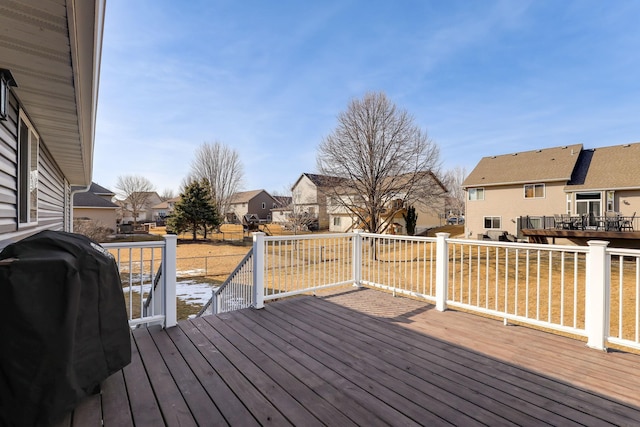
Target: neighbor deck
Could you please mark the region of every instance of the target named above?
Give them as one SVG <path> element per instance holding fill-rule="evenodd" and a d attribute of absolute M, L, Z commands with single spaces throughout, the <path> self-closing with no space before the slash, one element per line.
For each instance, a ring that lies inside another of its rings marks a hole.
<path fill-rule="evenodd" d="M 605 353 L 586 348 L 582 342 L 523 327 L 504 326 L 502 322 L 456 311 L 437 312 L 430 304 L 365 288 L 322 297 L 303 296 L 270 303 L 262 310 L 251 309 L 179 322 L 178 326 L 164 330 L 157 328 L 138 328 L 133 333 L 133 363 L 103 382 L 102 393 L 85 399 L 59 426 L 100 425 L 102 416 L 105 426 L 276 425 L 543 425 L 636 425 L 640 417 L 640 356 L 621 352 Z"/>

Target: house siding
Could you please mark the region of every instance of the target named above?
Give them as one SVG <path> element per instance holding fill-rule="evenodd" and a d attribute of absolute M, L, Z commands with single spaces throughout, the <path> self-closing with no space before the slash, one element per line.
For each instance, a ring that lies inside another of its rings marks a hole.
<path fill-rule="evenodd" d="M 517 218 L 521 216 L 547 216 L 566 213 L 566 194 L 564 190 L 565 182 L 545 183 L 545 196 L 541 198 L 524 199 L 524 185 L 484 187 L 484 200 L 466 201 L 466 213 L 465 236 L 474 238 L 479 234 L 484 234 L 488 229 L 484 227 L 484 217 L 501 217 L 501 230 L 506 231 L 511 234 L 517 235 Z"/>
<path fill-rule="evenodd" d="M 19 109 L 18 102 L 13 93 L 9 90 L 8 116 L 6 121 L 0 121 L 0 249 L 12 242 L 44 229 L 57 230 L 67 230 L 65 219 L 65 211 L 68 207 L 65 195 L 69 190 L 63 175 L 46 148 L 45 141 L 40 141 L 38 165 L 39 169 L 38 190 L 38 221 L 37 225 L 19 229 L 17 224 L 18 164 L 18 127 Z"/>
<path fill-rule="evenodd" d="M 10 90 L 9 95 L 7 109 L 7 120 L 0 122 L 0 240 L 2 240 L 2 234 L 13 232 L 17 230 L 17 152 L 18 114 L 17 101 Z"/>
<path fill-rule="evenodd" d="M 327 211 L 327 197 L 323 192 L 321 187 L 316 186 L 306 175 L 303 174 L 292 190 L 292 202 L 297 212 L 309 212 L 309 207 L 313 210 L 318 219 L 318 225 L 320 229 L 330 229 L 330 217 Z"/>
<path fill-rule="evenodd" d="M 39 172 L 39 176 L 38 224 L 48 229 L 57 230 L 66 230 L 65 224 L 65 209 L 69 206 L 65 204 L 65 179 L 51 156 L 41 141 L 40 147 Z"/>
<path fill-rule="evenodd" d="M 615 196 L 615 209 L 623 215 L 626 216 L 632 216 L 635 212 L 636 216 L 640 213 L 640 190 L 622 190 L 620 191 L 616 191 Z"/>

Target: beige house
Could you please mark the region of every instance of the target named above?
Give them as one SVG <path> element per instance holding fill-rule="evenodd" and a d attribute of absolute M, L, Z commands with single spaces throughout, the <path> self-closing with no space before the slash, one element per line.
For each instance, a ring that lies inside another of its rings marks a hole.
<path fill-rule="evenodd" d="M 153 207 L 162 202 L 161 198 L 155 190 L 150 192 L 138 192 L 132 197 L 122 200 L 115 201 L 120 205 L 119 214 L 119 218 L 122 223 L 130 223 L 134 222 L 133 211 L 133 206 L 130 200 L 131 198 L 138 201 L 143 200 L 144 202 L 138 209 L 135 220 L 138 223 L 153 222 L 157 219 L 154 216 L 154 211 Z M 140 202 L 136 202 L 137 205 Z"/>
<path fill-rule="evenodd" d="M 105 4 L 104 0 L 53 3 L 17 0 L 3 3 L 4 12 L 0 14 L 0 27 L 3 33 L 3 41 L 0 45 L 0 159 L 0 249 L 8 244 L 43 230 L 72 231 L 72 186 L 90 187 L 92 179 L 95 123 Z"/>
<path fill-rule="evenodd" d="M 326 189 L 335 182 L 335 178 L 322 175 L 307 173 L 303 173 L 294 184 L 291 189 L 292 195 L 291 213 L 298 216 L 305 215 L 316 218 L 318 222 L 318 228 L 322 230 L 330 229 L 329 216 L 327 209 L 327 202 Z"/>
<path fill-rule="evenodd" d="M 590 149 L 584 149 L 582 144 L 543 149 L 483 158 L 465 180 L 463 186 L 467 193 L 465 233 L 467 237 L 477 237 L 492 231 L 505 231 L 512 235 L 522 237 L 522 218 L 527 218 L 529 225 L 535 228 L 544 228 L 561 215 L 584 217 L 587 222 L 583 228 L 598 231 L 597 219 L 613 213 L 631 219 L 635 213 L 640 212 L 640 143 L 636 143 Z"/>
<path fill-rule="evenodd" d="M 174 212 L 176 202 L 180 201 L 181 198 L 179 196 L 159 203 L 151 207 L 152 215 L 156 222 L 160 221 L 161 222 L 165 220 L 169 216 Z"/>
<path fill-rule="evenodd" d="M 88 191 L 73 192 L 73 216 L 75 220 L 88 220 L 93 221 L 99 225 L 115 231 L 117 227 L 117 211 L 119 206 L 111 201 L 115 197 L 115 193 L 93 182 Z"/>
<path fill-rule="evenodd" d="M 292 187 L 292 204 L 288 214 L 311 216 L 317 218 L 319 228 L 333 232 L 348 232 L 359 226 L 357 215 L 344 206 L 354 204 L 356 207 L 363 196 L 352 193 L 352 187 L 345 183 L 345 179 L 315 174 L 303 173 Z M 406 225 L 402 214 L 406 212 L 406 208 L 410 205 L 414 206 L 418 215 L 416 228 L 418 232 L 440 225 L 445 208 L 445 201 L 446 189 L 433 173 L 426 172 L 421 187 L 431 189 L 425 197 L 410 197 L 403 190 L 402 177 L 393 179 L 397 184 L 394 190 L 394 194 L 386 195 L 389 202 L 383 218 L 387 223 L 386 228 L 388 233 L 406 234 Z M 343 200 L 337 200 L 334 189 L 338 186 L 342 189 L 339 192 Z M 437 187 L 437 191 L 432 190 Z"/>
<path fill-rule="evenodd" d="M 425 172 L 422 177 L 419 187 L 431 189 L 421 194 L 419 190 L 409 195 L 404 190 L 403 177 L 394 177 L 393 193 L 386 196 L 388 201 L 382 214 L 383 228 L 387 234 L 397 234 L 402 235 L 407 234 L 406 222 L 404 216 L 407 212 L 407 207 L 414 206 L 417 215 L 416 228 L 416 235 L 426 232 L 426 230 L 442 225 L 446 204 L 446 198 L 447 190 L 440 180 L 431 172 Z M 335 200 L 335 196 L 328 198 L 327 207 L 330 222 L 329 230 L 333 232 L 348 232 L 361 227 L 359 217 L 344 205 L 351 205 L 358 206 L 359 198 L 364 205 L 361 195 L 350 194 L 351 187 L 343 186 L 345 193 L 342 201 Z"/>
<path fill-rule="evenodd" d="M 225 219 L 231 223 L 242 223 L 244 216 L 251 214 L 256 216 L 261 222 L 271 222 L 271 210 L 278 207 L 278 201 L 265 190 L 264 189 L 234 193 L 229 204 L 229 209 L 225 214 Z"/>

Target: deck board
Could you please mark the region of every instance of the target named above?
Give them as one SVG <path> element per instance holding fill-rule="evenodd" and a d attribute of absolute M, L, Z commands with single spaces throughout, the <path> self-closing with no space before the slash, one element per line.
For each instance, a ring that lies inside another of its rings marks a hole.
<path fill-rule="evenodd" d="M 134 426 L 127 396 L 127 391 L 124 379 L 123 372 L 119 371 L 108 378 L 102 383 L 102 401 L 105 425 L 115 425 L 125 427 Z"/>
<path fill-rule="evenodd" d="M 375 340 L 371 345 L 381 351 L 380 358 L 386 363 L 408 371 L 422 380 L 430 382 L 435 386 L 436 395 L 446 390 L 452 398 L 446 404 L 470 414 L 459 402 L 459 397 L 456 393 L 459 387 L 465 387 L 473 392 L 474 398 L 471 402 L 480 408 L 491 408 L 491 413 L 499 418 L 480 418 L 477 410 L 475 416 L 480 421 L 492 425 L 500 422 L 502 418 L 524 425 L 529 425 L 543 419 L 554 424 L 570 424 L 566 417 L 558 417 L 546 408 L 536 405 L 530 394 L 522 388 L 518 390 L 503 381 L 497 381 L 485 371 L 492 369 L 494 364 L 483 365 L 480 372 L 469 359 L 461 361 L 453 360 L 446 351 L 439 354 L 433 351 L 429 352 L 419 348 L 420 343 L 430 350 L 434 342 L 424 343 L 423 337 L 394 333 L 393 337 L 388 336 L 383 325 L 378 324 L 375 319 L 363 318 L 364 324 L 353 323 L 351 319 L 342 319 L 347 327 L 354 328 L 363 335 Z M 336 320 L 341 318 L 341 310 L 333 310 L 325 312 L 331 316 L 325 323 L 325 327 L 338 327 Z M 300 304 L 299 309 L 303 309 L 310 322 L 315 318 L 308 313 L 316 312 L 319 307 L 310 304 Z M 431 361 L 428 365 L 423 364 L 424 360 Z"/>
<path fill-rule="evenodd" d="M 225 419 L 218 409 L 212 402 L 206 391 L 170 338 L 163 330 L 158 327 L 148 329 L 159 352 L 163 355 L 163 359 L 177 387 L 179 392 L 184 399 L 196 424 L 201 425 L 212 425 L 221 426 L 226 424 Z"/>
<path fill-rule="evenodd" d="M 636 425 L 640 417 L 640 356 L 618 352 L 605 353 L 586 348 L 583 342 L 520 326 L 504 326 L 501 322 L 456 311 L 438 312 L 425 302 L 399 298 L 369 288 L 320 297 L 298 297 L 270 303 L 262 310 L 245 310 L 181 322 L 169 330 L 139 328 L 132 335 L 132 364 L 103 382 L 102 394 L 85 399 L 61 425 L 84 426 L 102 412 L 105 426 L 218 425 L 534 425 Z"/>

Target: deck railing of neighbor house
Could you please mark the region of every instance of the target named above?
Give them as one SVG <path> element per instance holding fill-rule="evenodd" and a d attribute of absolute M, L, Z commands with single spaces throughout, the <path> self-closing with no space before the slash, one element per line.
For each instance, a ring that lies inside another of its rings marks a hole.
<path fill-rule="evenodd" d="M 364 285 L 432 301 L 439 311 L 452 307 L 493 316 L 511 322 L 532 325 L 585 338 L 589 347 L 604 349 L 608 343 L 640 349 L 640 250 L 607 249 L 607 242 L 591 241 L 588 246 L 569 246 L 449 239 L 445 233 L 432 238 L 381 235 L 355 232 L 345 234 L 284 237 L 272 237 L 259 233 L 254 234 L 253 274 L 249 285 L 254 287 L 254 307 L 261 308 L 265 301 L 301 293 L 314 293 L 317 289 L 348 284 Z"/>
<path fill-rule="evenodd" d="M 101 245 L 113 254 L 120 273 L 130 326 L 160 324 L 166 327 L 174 326 L 176 322 L 176 235 L 166 235 L 162 241 L 107 243 Z"/>
<path fill-rule="evenodd" d="M 611 216 L 577 215 L 531 216 L 522 216 L 517 218 L 518 229 L 551 229 L 574 230 L 608 231 L 627 232 L 640 231 L 640 217 L 635 213 L 630 216 L 623 216 L 615 215 Z"/>

